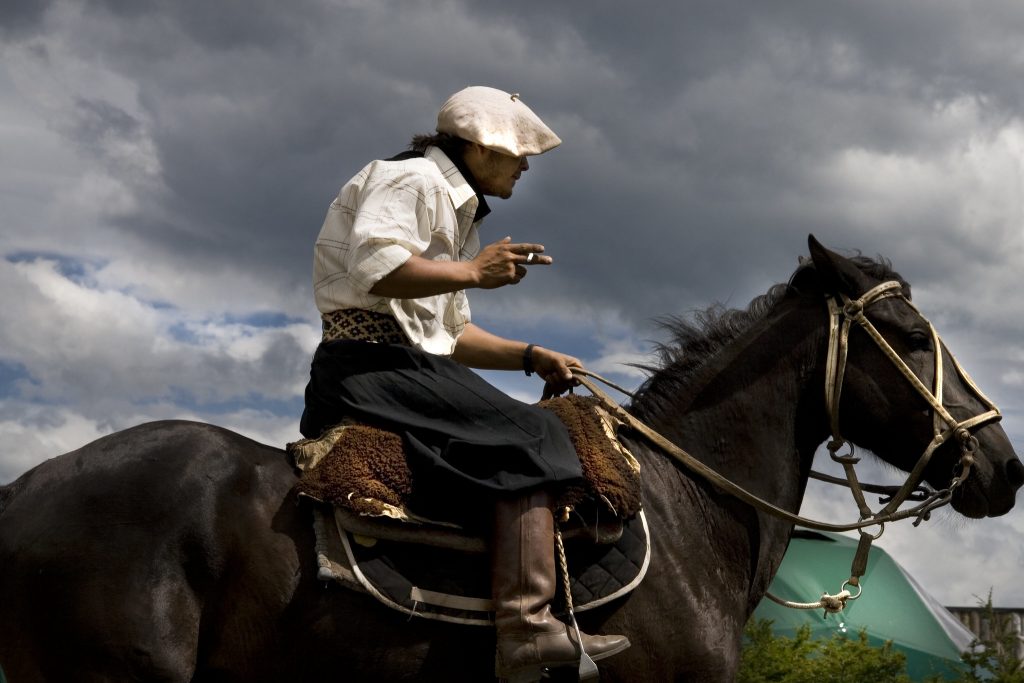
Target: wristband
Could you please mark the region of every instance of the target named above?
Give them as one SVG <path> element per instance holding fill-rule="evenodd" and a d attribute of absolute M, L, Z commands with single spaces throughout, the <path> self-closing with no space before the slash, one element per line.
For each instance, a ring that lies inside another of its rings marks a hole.
<path fill-rule="evenodd" d="M 531 376 L 534 371 L 532 356 L 534 347 L 534 344 L 528 344 L 525 349 L 523 355 L 523 361 L 522 363 L 524 372 L 527 376 Z"/>

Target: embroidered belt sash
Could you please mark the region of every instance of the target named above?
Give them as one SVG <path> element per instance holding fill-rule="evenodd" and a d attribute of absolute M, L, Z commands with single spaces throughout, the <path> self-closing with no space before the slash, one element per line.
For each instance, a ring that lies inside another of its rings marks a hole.
<path fill-rule="evenodd" d="M 394 317 L 388 314 L 359 308 L 347 308 L 322 314 L 322 341 L 326 342 L 344 339 L 379 343 L 412 345 Z"/>

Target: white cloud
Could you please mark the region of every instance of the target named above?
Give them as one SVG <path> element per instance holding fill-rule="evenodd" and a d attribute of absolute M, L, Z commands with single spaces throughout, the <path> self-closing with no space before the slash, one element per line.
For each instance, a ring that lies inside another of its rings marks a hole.
<path fill-rule="evenodd" d="M 18 416 L 0 420 L 0 441 L 7 445 L 0 461 L 0 484 L 7 483 L 43 461 L 77 449 L 101 437 L 131 426 L 158 420 L 173 419 L 207 421 L 208 417 L 167 403 L 152 405 L 145 410 L 128 410 L 109 419 L 97 420 L 65 407 L 37 405 L 29 407 L 0 399 L 0 416 L 17 412 Z M 260 410 L 240 410 L 218 415 L 217 424 L 262 443 L 283 449 L 287 443 L 300 439 L 297 417 L 283 416 Z"/>
<path fill-rule="evenodd" d="M 75 449 L 109 432 L 94 421 L 66 409 L 55 407 L 38 407 L 27 410 L 28 414 L 19 414 L 16 419 L 0 419 L 0 441 L 5 444 L 4 451 L 0 459 L 0 484 L 10 481 L 44 460 Z M 0 414 L 6 414 L 11 401 L 0 401 Z"/>
<path fill-rule="evenodd" d="M 0 261 L 0 280 L 13 298 L 0 314 L 0 344 L 5 360 L 23 365 L 36 381 L 24 394 L 45 400 L 88 400 L 94 408 L 131 402 L 142 397 L 161 397 L 174 388 L 191 393 L 200 400 L 226 401 L 239 396 L 259 395 L 292 398 L 302 394 L 309 360 L 319 335 L 313 325 L 291 324 L 279 328 L 211 320 L 181 309 L 154 306 L 129 294 L 70 280 L 59 272 L 56 263 L 42 258 L 18 263 Z M 85 265 L 88 280 L 97 272 Z"/>

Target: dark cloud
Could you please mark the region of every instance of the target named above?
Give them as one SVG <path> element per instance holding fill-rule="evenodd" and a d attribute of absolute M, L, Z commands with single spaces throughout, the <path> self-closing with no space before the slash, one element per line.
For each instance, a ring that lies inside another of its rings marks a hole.
<path fill-rule="evenodd" d="M 49 7 L 53 4 L 53 0 L 5 0 L 0 6 L 0 38 L 9 39 L 19 39 L 31 34 L 38 28 Z"/>
<path fill-rule="evenodd" d="M 868 238 L 872 230 L 838 207 L 830 209 L 820 173 L 840 149 L 941 158 L 964 134 L 927 116 L 964 98 L 985 103 L 977 116 L 994 120 L 1012 115 L 1008 105 L 1019 97 L 1006 76 L 1015 66 L 984 45 L 1003 44 L 1023 20 L 1012 4 L 998 3 L 981 16 L 955 3 L 756 3 L 638 3 L 627 12 L 617 3 L 592 3 L 585 12 L 570 6 L 528 3 L 511 7 L 431 2 L 398 8 L 390 3 L 138 3 L 94 0 L 78 31 L 66 37 L 74 51 L 106 64 L 137 87 L 136 112 L 98 98 L 77 99 L 72 137 L 99 159 L 113 143 L 147 136 L 159 165 L 159 183 L 138 183 L 136 167 L 113 168 L 136 193 L 139 209 L 113 221 L 125 231 L 197 263 L 242 262 L 292 286 L 306 278 L 310 242 L 337 187 L 369 159 L 390 155 L 404 146 L 411 133 L 429 130 L 443 96 L 468 83 L 488 83 L 523 91 L 528 102 L 559 127 L 564 147 L 538 160 L 511 203 L 498 205 L 487 231 L 529 233 L 559 253 L 558 282 L 568 295 L 608 298 L 642 319 L 678 302 L 696 306 L 701 295 L 749 298 L 766 282 L 786 278 L 809 232 L 836 246 L 886 251 Z M 953 219 L 937 202 L 932 215 L 907 216 L 912 232 L 925 220 L 950 233 Z M 623 267 L 624 253 L 643 255 L 645 269 Z"/>
<path fill-rule="evenodd" d="M 124 138 L 133 138 L 138 136 L 141 128 L 139 121 L 123 110 L 108 102 L 83 98 L 75 98 L 76 114 L 76 124 L 72 136 L 76 138 L 81 142 L 100 142 L 109 136 Z"/>

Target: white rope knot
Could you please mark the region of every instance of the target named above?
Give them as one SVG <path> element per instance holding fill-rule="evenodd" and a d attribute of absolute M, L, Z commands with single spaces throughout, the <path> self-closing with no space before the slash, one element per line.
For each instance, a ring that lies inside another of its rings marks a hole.
<path fill-rule="evenodd" d="M 835 595 L 831 595 L 824 593 L 821 598 L 820 604 L 827 614 L 834 614 L 842 611 L 845 607 L 847 601 L 851 595 L 850 591 L 844 589 Z"/>

